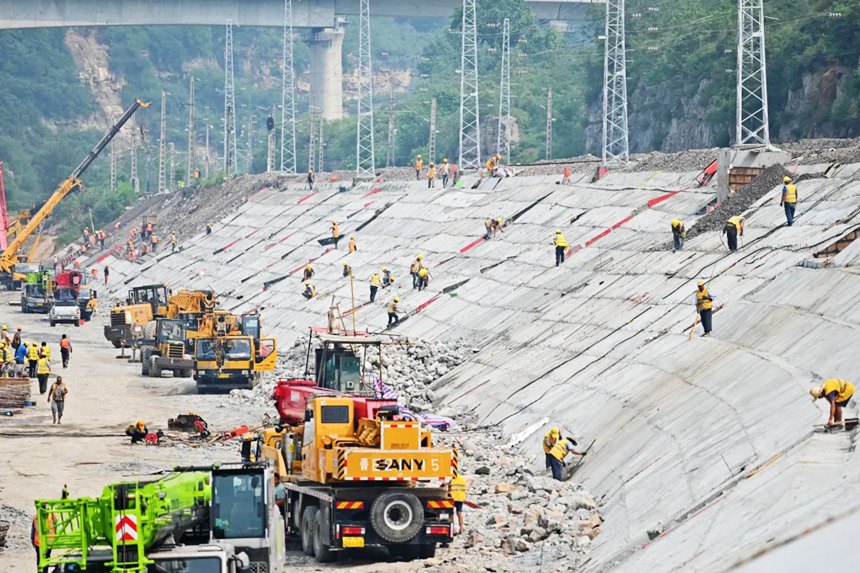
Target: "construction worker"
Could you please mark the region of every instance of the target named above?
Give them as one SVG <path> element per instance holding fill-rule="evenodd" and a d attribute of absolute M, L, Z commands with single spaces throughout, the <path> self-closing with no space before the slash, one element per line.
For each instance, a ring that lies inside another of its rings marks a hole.
<path fill-rule="evenodd" d="M 436 170 L 435 164 L 431 162 L 429 166 L 427 176 L 428 184 L 428 188 L 435 188 Z"/>
<path fill-rule="evenodd" d="M 40 394 L 44 395 L 48 388 L 47 381 L 51 371 L 49 359 L 43 356 L 37 359 L 36 376 L 38 380 Z"/>
<path fill-rule="evenodd" d="M 722 232 L 727 236 L 728 247 L 730 251 L 737 251 L 737 237 L 740 236 L 742 237 L 744 232 L 744 227 L 745 217 L 741 216 L 733 216 L 727 220 Z"/>
<path fill-rule="evenodd" d="M 564 168 L 563 172 L 563 176 L 561 184 L 564 185 L 568 185 L 570 184 L 571 176 L 571 168 L 568 164 Z"/>
<path fill-rule="evenodd" d="M 464 528 L 463 505 L 467 497 L 468 483 L 463 474 L 458 471 L 456 475 L 451 481 L 449 485 L 449 495 L 454 504 L 454 512 L 458 518 L 458 529 L 455 534 L 464 534 Z"/>
<path fill-rule="evenodd" d="M 351 267 L 348 262 L 343 262 L 343 277 L 348 277 L 352 274 L 352 270 Z"/>
<path fill-rule="evenodd" d="M 553 478 L 561 482 L 563 478 L 564 459 L 569 454 L 584 456 L 586 452 L 580 452 L 575 449 L 577 442 L 571 438 L 563 438 L 560 435 L 550 450 L 550 462 Z"/>
<path fill-rule="evenodd" d="M 501 159 L 501 155 L 495 154 L 489 158 L 485 164 L 485 167 L 487 171 L 488 176 L 492 176 L 495 172 L 499 162 Z"/>
<path fill-rule="evenodd" d="M 213 226 L 211 222 L 207 222 L 205 228 L 205 232 L 207 236 L 210 235 L 211 235 Z"/>
<path fill-rule="evenodd" d="M 13 336 L 11 343 L 12 348 L 16 350 L 22 343 L 22 328 L 18 326 L 15 333 Z"/>
<path fill-rule="evenodd" d="M 314 277 L 315 273 L 315 272 L 311 264 L 307 264 L 304 269 L 303 272 L 302 279 L 303 281 L 307 281 Z"/>
<path fill-rule="evenodd" d="M 542 441 L 542 445 L 545 456 L 546 469 L 551 469 L 551 461 L 552 457 L 550 453 L 553 447 L 560 437 L 560 430 L 556 427 L 552 427 L 545 435 Z"/>
<path fill-rule="evenodd" d="M 93 267 L 90 271 L 93 283 L 96 283 L 98 280 L 98 274 L 99 272 L 97 267 Z"/>
<path fill-rule="evenodd" d="M 51 404 L 52 415 L 54 424 L 61 424 L 61 419 L 64 412 L 64 399 L 68 392 L 68 390 L 61 376 L 57 376 L 55 381 L 50 388 L 47 401 Z"/>
<path fill-rule="evenodd" d="M 841 424 L 843 420 L 842 412 L 843 408 L 849 405 L 855 391 L 855 386 L 849 381 L 842 379 L 831 378 L 824 381 L 821 386 L 815 386 L 809 389 L 814 401 L 821 398 L 826 398 L 830 404 L 827 425 L 830 426 L 837 424 Z"/>
<path fill-rule="evenodd" d="M 31 527 L 30 537 L 32 546 L 34 547 L 36 553 L 37 565 L 37 571 L 43 573 L 47 573 L 49 569 L 47 566 L 43 568 L 39 568 L 40 554 L 40 547 L 41 543 L 38 530 L 38 516 L 34 516 Z M 46 522 L 49 535 L 52 539 L 55 532 L 55 519 L 53 514 L 48 514 Z M 45 556 L 50 557 L 52 549 L 48 548 L 45 551 Z"/>
<path fill-rule="evenodd" d="M 51 352 L 49 346 L 43 341 L 39 350 L 39 356 L 45 358 L 50 361 L 51 359 Z"/>
<path fill-rule="evenodd" d="M 417 289 L 419 281 L 418 278 L 418 273 L 423 266 L 422 259 L 423 261 L 423 254 L 419 254 L 414 261 L 410 264 L 410 274 L 412 277 L 413 289 Z"/>
<path fill-rule="evenodd" d="M 394 276 L 387 267 L 382 267 L 382 286 L 385 288 L 392 286 L 394 282 Z"/>
<path fill-rule="evenodd" d="M 29 369 L 28 370 L 28 378 L 36 378 L 37 366 L 39 358 L 39 350 L 36 342 L 31 341 L 28 348 L 27 355 Z"/>
<path fill-rule="evenodd" d="M 22 376 L 24 371 L 25 366 L 27 359 L 27 353 L 29 349 L 29 345 L 25 342 L 20 344 L 15 351 L 15 365 L 16 363 L 15 372 L 16 376 Z"/>
<path fill-rule="evenodd" d="M 170 243 L 171 245 L 171 253 L 175 253 L 177 243 L 177 239 L 176 232 L 172 230 L 171 235 Z"/>
<path fill-rule="evenodd" d="M 354 233 L 353 235 L 350 235 L 348 250 L 349 253 L 353 253 L 357 251 L 356 240 Z"/>
<path fill-rule="evenodd" d="M 338 247 L 338 243 L 340 239 L 341 235 L 338 224 L 335 220 L 331 220 L 331 235 L 333 240 L 334 248 L 337 249 Z"/>
<path fill-rule="evenodd" d="M 484 240 L 490 240 L 492 236 L 493 225 L 494 221 L 493 219 L 487 219 L 484 224 L 485 226 L 485 231 Z"/>
<path fill-rule="evenodd" d="M 381 285 L 381 279 L 379 273 L 374 273 L 370 279 L 370 303 L 375 302 L 376 295 L 378 290 Z"/>
<path fill-rule="evenodd" d="M 67 369 L 72 350 L 72 346 L 70 340 L 65 333 L 61 336 L 60 347 L 62 362 L 62 367 Z"/>
<path fill-rule="evenodd" d="M 499 217 L 491 221 L 492 227 L 492 232 L 493 238 L 499 232 L 504 232 L 503 229 L 504 223 L 503 218 Z"/>
<path fill-rule="evenodd" d="M 399 296 L 395 296 L 389 303 L 387 306 L 388 320 L 388 327 L 391 327 L 392 325 L 397 326 L 400 321 L 397 313 L 399 309 L 397 304 L 401 301 Z"/>
<path fill-rule="evenodd" d="M 302 294 L 306 299 L 310 299 L 316 296 L 316 292 L 315 288 L 312 284 L 310 280 L 306 280 L 304 283 L 305 289 Z"/>
<path fill-rule="evenodd" d="M 555 247 L 555 266 L 558 266 L 565 261 L 565 251 L 569 246 L 560 229 L 556 229 L 553 243 Z"/>
<path fill-rule="evenodd" d="M 794 218 L 797 199 L 797 191 L 796 187 L 793 183 L 791 177 L 785 176 L 783 179 L 784 183 L 781 195 L 780 206 L 784 207 L 787 223 L 788 226 L 792 226 Z"/>
<path fill-rule="evenodd" d="M 309 190 L 313 191 L 313 187 L 315 182 L 315 175 L 313 170 L 312 168 L 308 170 L 307 177 L 307 181 Z"/>
<path fill-rule="evenodd" d="M 130 436 L 132 444 L 144 441 L 148 432 L 148 428 L 143 420 L 138 420 L 135 424 L 129 425 L 126 429 L 126 435 Z"/>
<path fill-rule="evenodd" d="M 414 166 L 416 173 L 416 180 L 420 180 L 421 174 L 423 170 L 424 165 L 423 160 L 421 155 L 419 154 L 416 159 Z"/>
<path fill-rule="evenodd" d="M 700 320 L 703 326 L 704 332 L 701 336 L 709 336 L 712 329 L 712 314 L 714 295 L 711 295 L 705 285 L 705 281 L 699 280 L 697 284 L 696 299 L 696 308 L 699 313 Z"/>
<path fill-rule="evenodd" d="M 14 357 L 11 351 L 11 347 L 4 342 L 0 342 L 0 374 L 7 376 L 14 363 Z"/>
<path fill-rule="evenodd" d="M 3 324 L 1 328 L 0 326 L 0 340 L 8 345 L 11 345 L 11 340 L 8 334 L 7 326 Z"/>
<path fill-rule="evenodd" d="M 456 186 L 459 181 L 459 176 L 460 176 L 457 165 L 456 164 L 452 164 L 450 170 L 451 170 L 451 174 L 452 186 Z"/>
<path fill-rule="evenodd" d="M 427 268 L 422 266 L 418 272 L 418 290 L 420 291 L 426 288 L 429 284 L 430 273 Z"/>
<path fill-rule="evenodd" d="M 672 220 L 671 227 L 673 238 L 673 250 L 676 251 L 681 250 L 683 246 L 683 241 L 686 235 L 685 224 L 677 218 Z"/>
<path fill-rule="evenodd" d="M 449 166 L 447 158 L 443 158 L 442 163 L 439 168 L 439 174 L 442 180 L 443 189 L 447 187 L 449 175 Z"/>
<path fill-rule="evenodd" d="M 109 267 L 110 266 L 106 265 L 103 270 L 104 282 L 105 286 L 108 282 L 109 278 Z"/>
<path fill-rule="evenodd" d="M 150 236 L 151 247 L 152 251 L 153 254 L 157 253 L 158 244 L 159 242 L 159 238 L 156 234 L 152 233 Z"/>

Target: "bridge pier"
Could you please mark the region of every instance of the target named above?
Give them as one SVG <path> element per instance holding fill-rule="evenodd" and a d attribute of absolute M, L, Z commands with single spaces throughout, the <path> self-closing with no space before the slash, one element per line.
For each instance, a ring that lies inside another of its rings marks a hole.
<path fill-rule="evenodd" d="M 343 78 L 342 53 L 344 34 L 344 29 L 340 26 L 329 28 L 316 28 L 312 30 L 308 42 L 310 49 L 310 102 L 311 110 L 320 114 L 324 120 L 339 120 L 343 118 L 343 89 L 342 84 Z"/>

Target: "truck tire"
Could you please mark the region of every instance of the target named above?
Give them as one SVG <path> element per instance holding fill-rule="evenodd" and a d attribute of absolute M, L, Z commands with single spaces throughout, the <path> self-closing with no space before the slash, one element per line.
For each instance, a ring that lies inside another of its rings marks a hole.
<path fill-rule="evenodd" d="M 189 369 L 183 369 L 179 371 L 179 376 L 183 378 L 188 378 L 192 377 L 192 369 L 188 368 Z M 176 375 L 176 373 L 173 374 Z"/>
<path fill-rule="evenodd" d="M 141 375 L 144 376 L 149 376 L 149 361 L 147 356 L 143 356 L 145 357 L 141 360 Z"/>
<path fill-rule="evenodd" d="M 370 521 L 373 528 L 382 539 L 392 543 L 404 543 L 415 537 L 420 531 L 424 521 L 424 514 L 423 507 L 420 501 L 413 493 L 389 492 L 382 494 L 375 499 L 370 509 Z"/>
<path fill-rule="evenodd" d="M 318 509 L 316 506 L 306 506 L 304 509 L 302 518 L 300 535 L 301 539 L 302 551 L 305 555 L 312 556 L 314 555 L 313 539 L 314 525 Z"/>
<path fill-rule="evenodd" d="M 75 321 L 75 325 L 76 327 L 80 327 L 80 319 L 79 319 Z"/>
<path fill-rule="evenodd" d="M 50 321 L 50 325 L 51 327 L 55 327 L 56 326 L 56 322 L 54 321 Z"/>
<path fill-rule="evenodd" d="M 153 356 L 150 361 L 150 367 L 149 369 L 151 377 L 160 378 L 162 373 L 161 367 L 157 364 L 157 357 Z"/>
<path fill-rule="evenodd" d="M 325 510 L 316 512 L 313 527 L 313 550 L 317 563 L 327 563 L 333 561 L 335 557 L 335 552 L 331 550 L 331 546 L 328 543 L 328 524 L 326 523 Z"/>
<path fill-rule="evenodd" d="M 121 346 L 121 341 L 117 340 L 112 340 L 111 342 L 114 348 L 119 349 Z"/>

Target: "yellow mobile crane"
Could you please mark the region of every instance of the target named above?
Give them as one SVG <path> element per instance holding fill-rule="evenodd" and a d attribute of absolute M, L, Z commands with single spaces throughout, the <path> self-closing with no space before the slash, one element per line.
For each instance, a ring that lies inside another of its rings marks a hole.
<path fill-rule="evenodd" d="M 26 226 L 17 233 L 12 241 L 0 256 L 0 275 L 10 276 L 16 263 L 18 263 L 18 251 L 32 234 L 53 211 L 60 202 L 71 192 L 77 188 L 83 188 L 80 178 L 100 153 L 138 109 L 147 107 L 151 104 L 138 99 L 127 109 L 123 115 L 110 129 L 84 159 L 58 187 L 52 195 L 30 219 Z"/>

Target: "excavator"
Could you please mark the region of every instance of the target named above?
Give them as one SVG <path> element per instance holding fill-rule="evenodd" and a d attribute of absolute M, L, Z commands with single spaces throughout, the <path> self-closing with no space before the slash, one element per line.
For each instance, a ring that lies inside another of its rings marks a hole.
<path fill-rule="evenodd" d="M 106 486 L 98 498 L 65 498 L 54 500 L 36 500 L 36 525 L 39 536 L 39 567 L 102 573 L 247 573 L 256 572 L 283 573 L 285 561 L 285 541 L 281 515 L 275 503 L 272 469 L 264 464 L 236 464 L 177 468 L 160 479 L 117 483 Z"/>
<path fill-rule="evenodd" d="M 53 212 L 59 203 L 75 189 L 84 189 L 80 178 L 97 157 L 138 109 L 147 107 L 151 104 L 137 99 L 125 112 L 122 116 L 109 130 L 83 160 L 59 186 L 37 212 L 30 217 L 26 225 L 16 233 L 14 238 L 0 256 L 0 280 L 10 283 L 15 265 L 19 262 L 19 251 L 27 240 Z"/>

